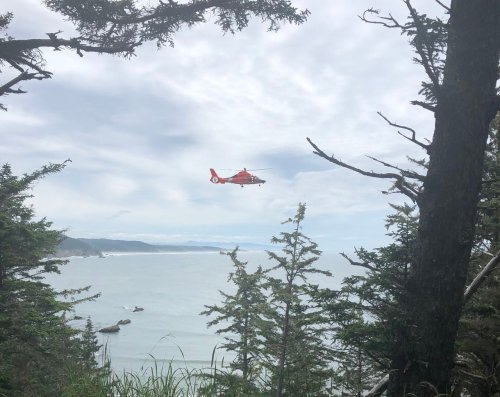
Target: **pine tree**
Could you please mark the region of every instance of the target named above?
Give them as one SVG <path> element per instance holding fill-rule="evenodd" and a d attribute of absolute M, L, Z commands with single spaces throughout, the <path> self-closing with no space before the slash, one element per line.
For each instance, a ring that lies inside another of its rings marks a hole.
<path fill-rule="evenodd" d="M 79 343 L 76 331 L 67 325 L 61 314 L 71 309 L 74 304 L 60 299 L 58 293 L 42 280 L 45 274 L 59 272 L 59 267 L 67 262 L 59 259 L 48 259 L 63 236 L 61 232 L 51 229 L 51 223 L 44 219 L 38 221 L 34 220 L 34 210 L 24 202 L 31 197 L 29 190 L 33 183 L 47 175 L 61 170 L 66 164 L 52 164 L 30 174 L 26 174 L 21 177 L 14 176 L 9 165 L 4 165 L 0 170 L 0 394 L 12 396 L 35 396 L 39 397 L 59 395 L 65 381 L 65 372 L 67 365 L 79 365 L 77 352 Z M 64 294 L 80 293 L 83 289 L 74 291 L 65 291 Z"/>
<path fill-rule="evenodd" d="M 486 280 L 466 304 L 460 323 L 458 343 L 457 365 L 455 375 L 457 388 L 464 389 L 471 397 L 490 397 L 500 395 L 500 340 L 498 336 L 500 332 L 500 276 L 497 268 Z M 478 217 L 476 230 L 475 247 L 471 260 L 469 275 L 470 281 L 490 259 L 490 254 L 496 254 L 500 249 L 500 114 L 492 124 L 490 130 L 490 138 L 488 142 L 485 159 L 485 168 L 478 212 Z"/>
<path fill-rule="evenodd" d="M 262 285 L 263 272 L 260 267 L 254 272 L 247 272 L 247 262 L 240 261 L 237 256 L 238 248 L 227 254 L 233 263 L 234 271 L 229 274 L 228 281 L 233 283 L 236 287 L 236 293 L 230 294 L 220 291 L 223 298 L 222 305 L 209 305 L 201 314 L 209 316 L 215 314 L 216 318 L 208 322 L 208 326 L 222 325 L 222 328 L 217 329 L 216 333 L 224 335 L 226 341 L 222 346 L 225 350 L 236 353 L 236 359 L 230 364 L 234 370 L 241 371 L 244 389 L 249 390 L 253 388 L 253 383 L 258 375 L 258 365 L 261 347 L 261 342 L 258 335 L 262 321 L 261 314 L 266 303 L 266 299 L 262 292 Z"/>
<path fill-rule="evenodd" d="M 324 320 L 320 312 L 314 304 L 312 296 L 315 286 L 308 283 L 308 275 L 320 273 L 329 276 L 330 272 L 313 267 L 321 253 L 316 243 L 302 233 L 302 225 L 306 208 L 305 204 L 299 204 L 296 215 L 285 222 L 293 225 L 291 232 L 281 232 L 279 237 L 273 237 L 271 242 L 282 246 L 281 254 L 271 251 L 267 252 L 271 261 L 278 263 L 269 270 L 270 275 L 277 273 L 278 277 L 268 276 L 267 286 L 270 301 L 269 312 L 265 314 L 269 320 L 262 331 L 264 341 L 267 367 L 271 375 L 271 380 L 277 397 L 286 396 L 322 395 L 331 371 L 328 366 L 328 350 L 324 343 L 325 330 L 323 326 Z"/>
<path fill-rule="evenodd" d="M 337 390 L 344 390 L 356 396 L 361 396 L 374 385 L 378 376 L 383 377 L 385 372 L 390 369 L 392 354 L 399 348 L 407 319 L 400 304 L 410 268 L 413 247 L 416 239 L 417 223 L 418 216 L 415 212 L 415 206 L 404 205 L 391 205 L 395 212 L 387 217 L 386 226 L 393 242 L 387 246 L 370 251 L 363 248 L 355 249 L 356 259 L 342 253 L 351 265 L 364 268 L 366 272 L 362 275 L 346 277 L 343 281 L 341 289 L 335 292 L 327 289 L 319 291 L 316 298 L 330 320 L 335 349 L 334 360 L 338 368 L 335 380 Z"/>

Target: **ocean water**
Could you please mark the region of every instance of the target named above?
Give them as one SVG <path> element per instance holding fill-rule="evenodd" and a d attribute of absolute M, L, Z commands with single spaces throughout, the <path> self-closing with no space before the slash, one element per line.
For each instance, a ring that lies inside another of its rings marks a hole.
<path fill-rule="evenodd" d="M 205 326 L 209 318 L 199 315 L 205 305 L 221 303 L 220 291 L 232 292 L 235 288 L 226 280 L 233 264 L 227 256 L 216 253 L 172 253 L 142 254 L 119 254 L 107 255 L 103 258 L 92 257 L 86 258 L 73 257 L 62 269 L 60 275 L 51 275 L 46 280 L 57 290 L 92 285 L 89 294 L 102 293 L 96 301 L 78 304 L 74 314 L 84 318 L 70 322 L 74 327 L 81 328 L 85 326 L 86 318 L 90 316 L 96 329 L 116 324 L 119 320 L 130 319 L 130 324 L 120 326 L 120 332 L 113 334 L 98 333 L 100 342 L 106 345 L 113 369 L 119 373 L 123 371 L 139 371 L 157 363 L 173 362 L 173 366 L 193 368 L 209 367 L 214 349 L 223 342 L 223 338 L 215 333 L 216 329 Z M 318 275 L 316 282 L 331 288 L 338 287 L 342 279 L 356 270 L 352 268 L 337 254 L 324 253 L 317 263 L 320 268 L 331 271 L 335 276 L 326 278 Z M 242 252 L 238 256 L 249 263 L 249 268 L 255 268 L 259 265 L 269 266 L 266 252 Z M 217 360 L 229 361 L 235 356 L 219 348 L 215 350 Z M 133 312 L 134 306 L 142 307 L 145 311 Z"/>

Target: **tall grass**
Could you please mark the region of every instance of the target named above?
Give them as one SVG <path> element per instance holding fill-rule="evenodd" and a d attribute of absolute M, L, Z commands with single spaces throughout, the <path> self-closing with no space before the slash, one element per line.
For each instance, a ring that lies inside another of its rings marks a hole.
<path fill-rule="evenodd" d="M 158 361 L 152 355 L 153 364 L 139 372 L 131 372 L 125 371 L 121 374 L 116 374 L 110 370 L 110 360 L 106 349 L 104 349 L 102 368 L 103 370 L 97 373 L 92 372 L 79 374 L 73 373 L 68 374 L 69 386 L 62 392 L 62 397 L 200 397 L 233 396 L 242 395 L 236 392 L 231 392 L 231 388 L 226 379 L 238 377 L 225 367 L 223 361 L 219 368 L 215 357 L 216 348 L 213 349 L 210 367 L 201 369 L 190 368 L 186 365 L 180 368 L 175 368 L 172 361 L 160 365 Z"/>

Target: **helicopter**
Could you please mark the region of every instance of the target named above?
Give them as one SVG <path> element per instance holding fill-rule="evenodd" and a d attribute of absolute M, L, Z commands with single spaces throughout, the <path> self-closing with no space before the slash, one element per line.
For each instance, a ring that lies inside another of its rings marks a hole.
<path fill-rule="evenodd" d="M 239 184 L 242 188 L 245 185 L 256 184 L 261 185 L 267 181 L 261 179 L 254 175 L 248 172 L 246 168 L 245 168 L 234 175 L 230 177 L 225 178 L 219 177 L 214 169 L 210 168 L 211 175 L 210 181 L 215 184 L 223 184 L 228 183 Z"/>

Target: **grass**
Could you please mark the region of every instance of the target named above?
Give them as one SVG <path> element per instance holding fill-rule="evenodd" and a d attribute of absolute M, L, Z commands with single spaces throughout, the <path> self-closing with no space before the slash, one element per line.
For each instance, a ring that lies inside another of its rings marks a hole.
<path fill-rule="evenodd" d="M 213 349 L 211 363 L 209 368 L 199 369 L 185 367 L 176 369 L 171 361 L 161 365 L 152 355 L 153 364 L 140 372 L 130 372 L 124 371 L 120 376 L 110 370 L 110 360 L 105 348 L 102 365 L 102 370 L 98 376 L 93 370 L 88 373 L 68 373 L 68 385 L 62 393 L 62 397 L 214 397 L 223 395 L 230 396 L 241 395 L 237 392 L 231 392 L 223 379 L 236 376 L 228 369 L 224 367 L 224 362 L 218 368 L 215 356 L 216 347 Z"/>

